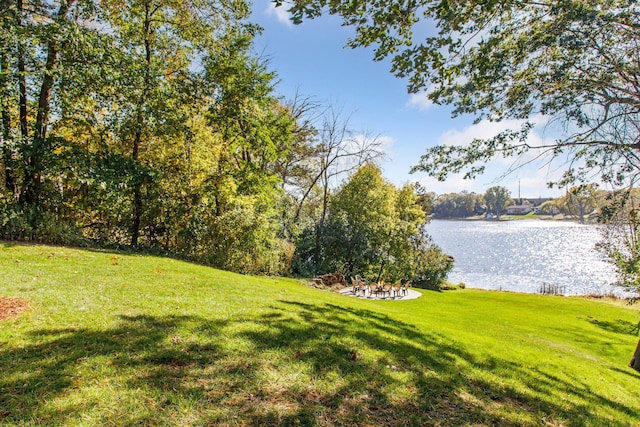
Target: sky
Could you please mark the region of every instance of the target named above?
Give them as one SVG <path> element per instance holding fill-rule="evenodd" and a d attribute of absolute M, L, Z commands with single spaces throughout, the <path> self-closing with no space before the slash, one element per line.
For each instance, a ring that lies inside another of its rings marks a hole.
<path fill-rule="evenodd" d="M 547 182 L 558 178 L 562 171 L 558 164 L 545 165 L 538 163 L 517 169 L 513 173 L 503 176 L 513 165 L 513 160 L 497 160 L 487 165 L 487 172 L 474 180 L 464 180 L 461 175 L 453 175 L 442 183 L 420 172 L 410 174 L 410 168 L 417 163 L 428 147 L 444 144 L 463 144 L 476 138 L 489 137 L 517 123 L 492 123 L 484 121 L 474 125 L 472 116 L 451 118 L 451 107 L 432 105 L 424 95 L 412 95 L 407 92 L 407 82 L 391 75 L 389 61 L 374 62 L 372 49 L 353 49 L 344 47 L 353 30 L 341 26 L 339 18 L 324 16 L 294 26 L 284 8 L 276 8 L 267 0 L 254 0 L 251 21 L 263 26 L 264 32 L 254 41 L 257 54 L 268 60 L 270 69 L 277 73 L 279 81 L 275 91 L 285 99 L 292 99 L 296 93 L 330 105 L 344 112 L 352 129 L 380 138 L 384 143 L 387 158 L 380 163 L 385 177 L 396 185 L 417 181 L 428 190 L 439 194 L 464 191 L 483 193 L 491 186 L 498 185 L 509 188 L 512 197 L 558 197 L 564 194 L 564 189 L 548 189 Z M 530 138 L 540 141 L 550 137 L 537 127 Z"/>

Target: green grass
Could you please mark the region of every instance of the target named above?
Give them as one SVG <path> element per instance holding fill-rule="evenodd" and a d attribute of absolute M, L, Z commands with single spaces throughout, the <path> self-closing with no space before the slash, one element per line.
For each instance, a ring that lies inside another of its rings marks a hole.
<path fill-rule="evenodd" d="M 0 425 L 164 425 L 169 426 L 192 425 L 444 426 L 467 425 L 531 426 L 550 425 L 585 426 L 640 425 L 640 374 L 626 367 L 638 340 L 632 328 L 638 323 L 637 310 L 616 302 L 474 290 L 443 292 L 423 291 L 423 297 L 409 301 L 366 301 L 308 287 L 294 280 L 241 276 L 170 259 L 64 248 L 0 243 L 0 297 L 18 297 L 29 301 L 31 309 L 14 318 L 0 321 Z"/>

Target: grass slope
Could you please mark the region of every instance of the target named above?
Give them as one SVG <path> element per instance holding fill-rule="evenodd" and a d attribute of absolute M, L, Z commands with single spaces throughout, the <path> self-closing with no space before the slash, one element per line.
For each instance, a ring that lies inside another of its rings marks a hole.
<path fill-rule="evenodd" d="M 242 276 L 169 259 L 55 247 L 0 244 L 0 296 L 25 298 L 32 307 L 20 316 L 0 322 L 0 425 L 334 425 L 443 426 L 464 425 L 537 426 L 541 425 L 614 426 L 640 425 L 640 375 L 626 366 L 637 341 L 632 329 L 639 319 L 636 311 L 620 304 L 581 299 L 467 290 L 441 293 L 425 291 L 422 298 L 410 301 L 365 301 L 307 287 L 293 280 Z"/>

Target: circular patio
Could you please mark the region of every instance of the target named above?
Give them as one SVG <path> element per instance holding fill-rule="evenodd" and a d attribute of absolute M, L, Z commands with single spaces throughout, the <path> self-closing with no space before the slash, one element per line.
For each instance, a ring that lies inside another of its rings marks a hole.
<path fill-rule="evenodd" d="M 407 289 L 405 294 L 395 296 L 393 295 L 388 295 L 377 293 L 372 294 L 368 291 L 363 294 L 363 293 L 359 291 L 354 293 L 352 287 L 346 287 L 339 291 L 342 295 L 372 300 L 379 300 L 398 301 L 416 299 L 422 296 L 422 293 L 412 289 Z"/>

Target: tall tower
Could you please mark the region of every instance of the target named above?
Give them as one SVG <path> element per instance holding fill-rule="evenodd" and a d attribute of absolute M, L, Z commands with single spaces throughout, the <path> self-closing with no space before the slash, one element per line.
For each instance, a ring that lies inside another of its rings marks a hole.
<path fill-rule="evenodd" d="M 518 198 L 519 202 L 518 204 L 522 205 L 521 192 L 520 184 L 520 180 L 519 178 L 518 187 Z"/>

